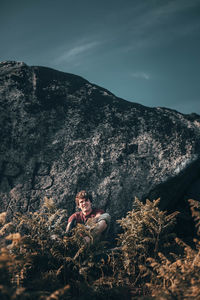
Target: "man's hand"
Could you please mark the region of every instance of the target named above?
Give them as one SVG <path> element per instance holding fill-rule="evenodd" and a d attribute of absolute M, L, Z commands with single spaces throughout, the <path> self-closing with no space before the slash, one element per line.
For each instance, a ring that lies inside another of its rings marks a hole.
<path fill-rule="evenodd" d="M 85 236 L 84 239 L 87 244 L 90 244 L 91 243 L 91 239 L 87 236 Z"/>

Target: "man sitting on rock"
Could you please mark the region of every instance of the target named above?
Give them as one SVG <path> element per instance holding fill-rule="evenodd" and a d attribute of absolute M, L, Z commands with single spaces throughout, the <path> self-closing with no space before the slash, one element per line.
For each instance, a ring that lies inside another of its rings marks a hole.
<path fill-rule="evenodd" d="M 92 208 L 92 198 L 84 189 L 77 194 L 75 199 L 76 205 L 80 210 L 80 211 L 75 213 L 70 216 L 68 220 L 68 224 L 66 229 L 66 233 L 69 234 L 72 228 L 74 228 L 78 223 L 86 225 L 87 227 L 91 224 L 93 224 L 92 234 L 93 238 L 93 241 L 97 241 L 100 240 L 103 235 L 105 235 L 108 230 L 110 222 L 110 216 L 109 214 L 104 212 L 104 210 L 100 209 Z M 89 236 L 85 236 L 84 238 L 87 243 L 91 243 L 92 242 L 90 237 Z"/>

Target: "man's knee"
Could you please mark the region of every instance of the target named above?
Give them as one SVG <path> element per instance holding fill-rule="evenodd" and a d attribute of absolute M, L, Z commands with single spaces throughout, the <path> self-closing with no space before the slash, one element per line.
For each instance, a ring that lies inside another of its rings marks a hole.
<path fill-rule="evenodd" d="M 110 224 L 111 218 L 109 214 L 108 213 L 104 213 L 102 214 L 98 217 L 98 221 L 96 222 L 101 222 L 99 221 L 104 220 L 106 223 L 108 227 Z"/>

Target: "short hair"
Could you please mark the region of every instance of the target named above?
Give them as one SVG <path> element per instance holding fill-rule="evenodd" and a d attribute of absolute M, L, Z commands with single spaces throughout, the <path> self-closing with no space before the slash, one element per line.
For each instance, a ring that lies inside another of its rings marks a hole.
<path fill-rule="evenodd" d="M 84 199 L 90 200 L 91 203 L 92 201 L 92 197 L 87 191 L 83 190 L 79 191 L 81 192 L 78 192 L 75 198 L 75 200 L 77 207 L 79 204 L 79 200 Z"/>

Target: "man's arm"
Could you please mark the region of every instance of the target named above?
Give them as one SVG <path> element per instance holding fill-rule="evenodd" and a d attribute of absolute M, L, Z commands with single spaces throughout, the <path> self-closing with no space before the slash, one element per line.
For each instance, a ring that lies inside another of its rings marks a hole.
<path fill-rule="evenodd" d="M 66 229 L 66 233 L 69 234 L 74 227 L 76 226 L 77 222 L 75 216 L 71 221 L 69 217 L 69 219 L 68 224 Z"/>

